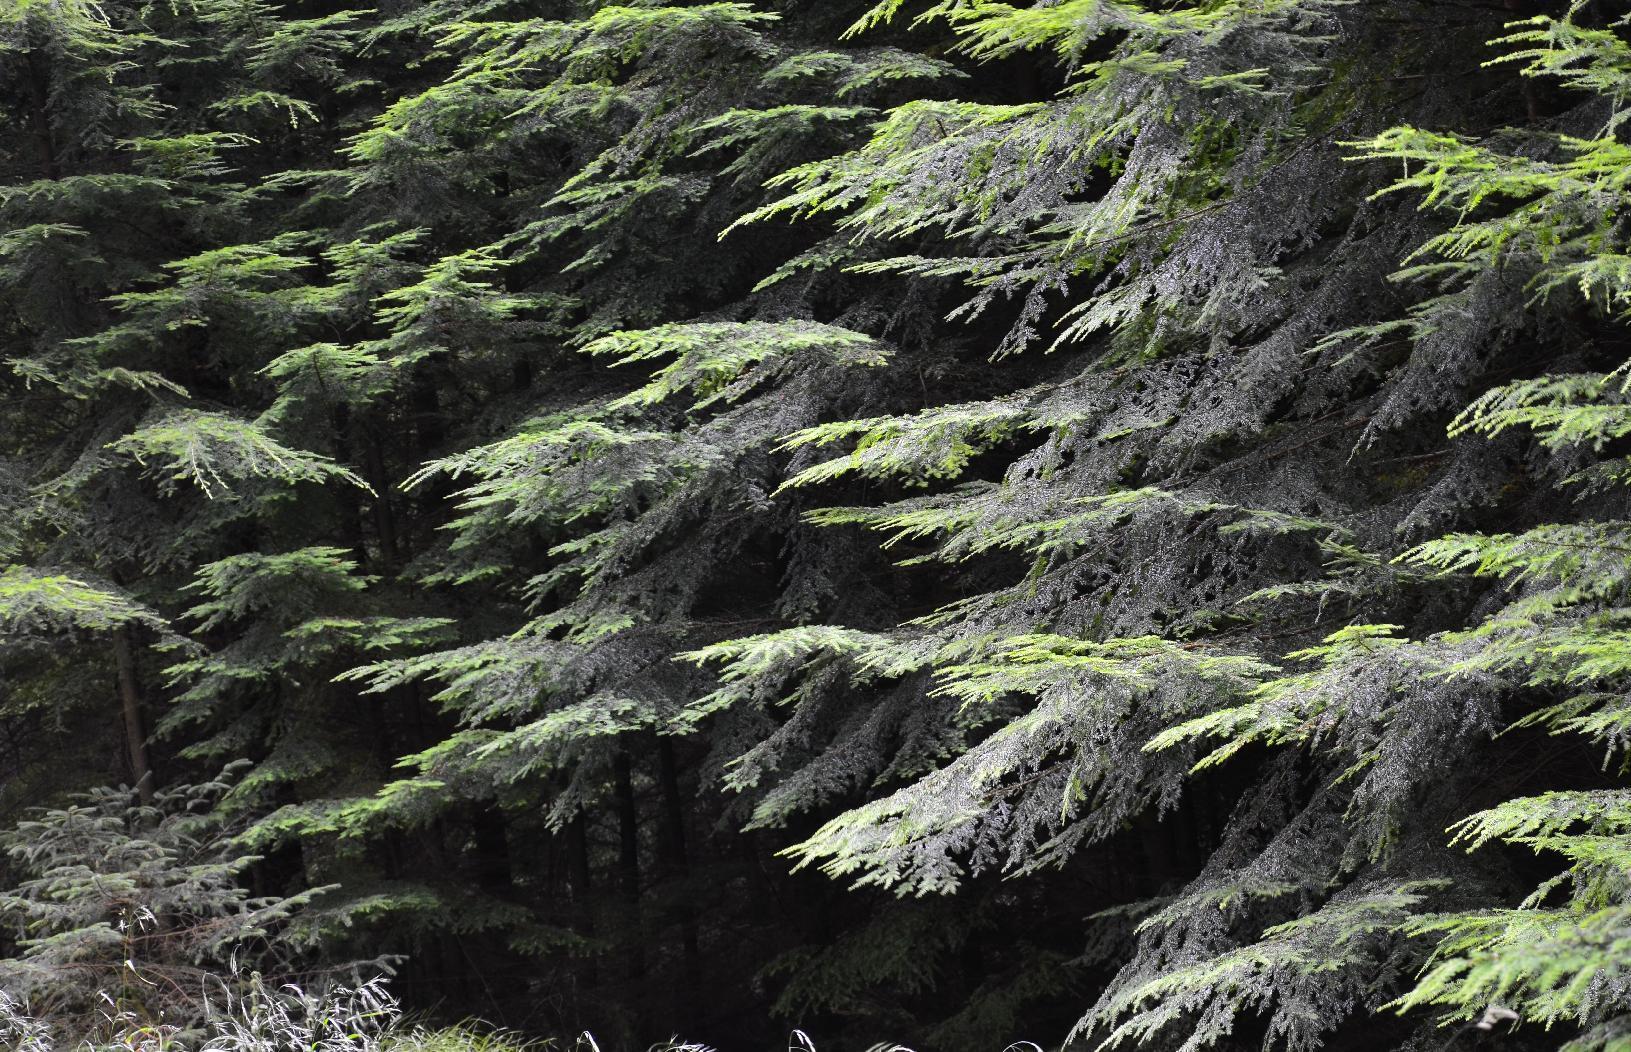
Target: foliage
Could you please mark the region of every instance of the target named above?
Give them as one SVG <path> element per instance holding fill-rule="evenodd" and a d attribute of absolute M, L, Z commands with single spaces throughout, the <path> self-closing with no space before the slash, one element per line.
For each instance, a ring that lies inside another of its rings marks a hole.
<path fill-rule="evenodd" d="M 20 955 L 0 964 L 0 979 L 12 1010 L 23 1000 L 51 1021 L 48 1029 L 21 1021 L 12 1023 L 20 1041 L 117 1044 L 117 1033 L 135 1028 L 154 1035 L 188 1035 L 202 1027 L 211 997 L 233 997 L 238 957 L 251 954 L 264 965 L 289 968 L 297 956 L 286 942 L 286 929 L 312 893 L 286 897 L 251 896 L 241 885 L 242 874 L 258 860 L 238 852 L 215 807 L 228 785 L 216 782 L 165 790 L 151 805 L 138 804 L 126 790 L 98 790 L 61 809 L 49 810 L 21 822 L 7 836 L 6 849 L 20 879 L 0 901 L 0 911 L 17 936 Z"/>
<path fill-rule="evenodd" d="M 654 2 L 409 0 L 386 6 L 13 2 L 1 12 L 0 335 L 0 810 L 38 806 L 1 877 L 25 941 L 0 943 L 7 992 L 87 1030 L 93 993 L 167 967 L 194 984 L 232 958 L 403 959 L 398 988 L 411 1005 L 635 1048 L 677 1030 L 776 1041 L 770 1011 L 848 1039 L 884 1032 L 952 1051 L 1032 1036 L 1087 1048 L 1424 1048 L 1501 1026 L 1512 1048 L 1622 1049 L 1631 1031 L 1626 959 L 1631 550 L 1628 189 L 1631 20 L 1599 1 L 1419 5 L 1408 0 Z M 324 1002 L 260 991 L 235 995 L 211 1040 L 251 1048 L 262 1025 L 322 1043 Z M 203 796 L 71 796 L 97 784 L 185 785 L 237 760 L 243 773 Z M 484 1041 L 393 1030 L 398 1046 Z M 390 1010 L 368 987 L 348 995 L 361 1016 Z M 155 963 L 113 953 L 131 939 L 163 948 Z M 15 1042 L 44 1040 L 5 998 Z M 116 877 L 158 904 L 110 897 Z M 234 923 L 173 926 L 188 909 Z M 147 1011 L 121 991 L 111 1016 Z"/>

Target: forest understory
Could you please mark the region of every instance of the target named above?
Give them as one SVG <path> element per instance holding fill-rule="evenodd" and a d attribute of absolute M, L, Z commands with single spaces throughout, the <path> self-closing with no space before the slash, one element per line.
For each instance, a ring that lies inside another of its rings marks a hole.
<path fill-rule="evenodd" d="M 7 1052 L 692 1052 L 751 1049 L 1134 1052 L 1631 1052 L 1631 208 L 1631 8 L 1601 0 L 378 0 L 0 0 L 0 1050 Z"/>

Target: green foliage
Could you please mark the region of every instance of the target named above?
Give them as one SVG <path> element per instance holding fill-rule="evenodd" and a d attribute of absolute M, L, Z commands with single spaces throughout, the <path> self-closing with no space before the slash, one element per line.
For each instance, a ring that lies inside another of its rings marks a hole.
<path fill-rule="evenodd" d="M 0 623 L 9 637 L 19 637 L 43 632 L 79 629 L 104 631 L 135 623 L 162 628 L 163 622 L 158 616 L 116 591 L 104 588 L 61 574 L 52 574 L 14 565 L 0 571 Z"/>
<path fill-rule="evenodd" d="M 176 482 L 191 482 L 210 497 L 233 493 L 235 484 L 268 479 L 286 483 L 340 479 L 365 488 L 366 484 L 351 471 L 332 465 L 324 458 L 285 447 L 249 423 L 216 413 L 182 412 L 164 416 L 127 434 L 109 447 L 161 475 L 161 492 L 172 493 Z"/>
<path fill-rule="evenodd" d="M 228 786 L 222 781 L 164 791 L 152 805 L 138 805 L 127 791 L 98 790 L 61 809 L 44 811 L 19 823 L 7 836 L 6 849 L 21 878 L 0 901 L 0 909 L 19 937 L 20 954 L 0 965 L 0 979 L 12 997 L 23 999 L 53 1020 L 50 1035 L 67 1042 L 96 1040 L 99 1031 L 137 1018 L 154 1027 L 185 1032 L 202 1026 L 208 998 L 236 979 L 228 968 L 238 955 L 252 950 L 270 967 L 279 960 L 274 948 L 294 914 L 310 900 L 310 892 L 287 898 L 251 896 L 241 885 L 242 874 L 257 860 L 234 851 L 232 832 L 211 809 Z"/>
<path fill-rule="evenodd" d="M 956 1051 L 1021 1039 L 1128 1048 L 1427 1048 L 1508 1022 L 1512 1048 L 1625 1046 L 1631 646 L 1626 191 L 1631 22 L 1600 4 L 1444 5 L 1326 0 L 795 3 L 410 0 L 378 10 L 309 3 L 17 3 L 0 17 L 0 370 L 0 810 L 57 806 L 25 827 L 2 874 L 22 942 L 0 942 L 0 1022 L 14 1043 L 43 1041 L 14 998 L 90 1032 L 93 990 L 119 990 L 108 1028 L 190 1042 L 145 976 L 279 964 L 294 945 L 326 962 L 401 956 L 403 996 L 632 1049 L 677 1029 L 775 1041 L 767 1015 Z M 205 1035 L 225 1049 L 351 1041 L 338 1019 L 396 1018 L 379 990 L 273 992 L 227 969 L 234 1005 Z M 509 1038 L 368 1024 L 364 1048 L 505 1047 Z M 71 797 L 93 784 L 184 785 L 236 760 L 243 772 L 199 795 Z"/>

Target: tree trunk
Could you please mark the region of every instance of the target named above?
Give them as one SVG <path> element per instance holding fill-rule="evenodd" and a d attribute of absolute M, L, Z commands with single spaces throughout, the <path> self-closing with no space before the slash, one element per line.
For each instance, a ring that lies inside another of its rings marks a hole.
<path fill-rule="evenodd" d="M 369 485 L 374 489 L 373 514 L 383 563 L 391 567 L 399 566 L 400 552 L 395 515 L 389 498 L 391 482 L 387 475 L 384 459 L 379 440 L 373 429 L 369 427 L 363 437 L 363 448 Z"/>
<path fill-rule="evenodd" d="M 513 891 L 513 876 L 509 847 L 509 839 L 504 814 L 496 802 L 485 802 L 475 806 L 471 819 L 475 872 L 478 885 L 490 893 L 501 896 L 508 895 Z"/>
<path fill-rule="evenodd" d="M 680 971 L 671 986 L 672 1002 L 670 1016 L 676 1026 L 692 1025 L 698 1022 L 693 1013 L 702 1002 L 699 998 L 702 962 L 700 957 L 697 917 L 688 880 L 689 864 L 685 826 L 685 812 L 679 778 L 678 765 L 671 736 L 661 736 L 658 740 L 659 779 L 663 808 L 663 845 L 674 920 L 679 928 L 682 954 Z"/>
<path fill-rule="evenodd" d="M 586 816 L 580 811 L 571 821 L 566 831 L 572 899 L 578 910 L 578 929 L 592 945 L 596 935 L 595 909 L 591 894 L 591 865 Z M 584 983 L 591 989 L 599 985 L 598 959 L 592 951 L 587 958 L 584 970 Z"/>
<path fill-rule="evenodd" d="M 139 798 L 144 805 L 152 805 L 154 798 L 156 785 L 149 757 L 140 690 L 136 672 L 134 654 L 129 629 L 121 627 L 112 633 L 127 752 L 132 775 Z"/>
<path fill-rule="evenodd" d="M 682 880 L 689 874 L 689 862 L 684 817 L 684 804 L 679 781 L 677 762 L 671 738 L 665 736 L 659 739 L 659 771 L 664 809 L 665 849 L 671 875 Z M 698 935 L 695 915 L 689 904 L 689 896 L 682 893 L 678 910 L 685 956 L 692 960 L 698 956 Z"/>
<path fill-rule="evenodd" d="M 620 748 L 614 759 L 614 789 L 619 819 L 619 866 L 621 890 L 629 912 L 625 920 L 625 928 L 628 939 L 628 972 L 630 979 L 637 980 L 644 978 L 646 966 L 643 942 L 645 935 L 640 918 L 640 884 L 641 878 L 638 848 L 638 811 L 632 783 L 632 760 L 626 748 Z"/>
<path fill-rule="evenodd" d="M 359 564 L 366 566 L 370 560 L 364 537 L 362 503 L 355 487 L 343 485 L 333 488 L 340 506 L 340 530 L 347 546 L 352 549 Z M 351 437 L 352 428 L 350 407 L 343 402 L 333 408 L 332 419 L 336 460 L 343 465 L 351 465 L 353 456 Z"/>
<path fill-rule="evenodd" d="M 41 66 L 39 52 L 31 49 L 27 54 L 27 82 L 30 94 L 31 108 L 31 118 L 41 171 L 46 179 L 57 179 L 62 176 L 57 158 L 50 121 L 50 75 L 48 69 Z"/>

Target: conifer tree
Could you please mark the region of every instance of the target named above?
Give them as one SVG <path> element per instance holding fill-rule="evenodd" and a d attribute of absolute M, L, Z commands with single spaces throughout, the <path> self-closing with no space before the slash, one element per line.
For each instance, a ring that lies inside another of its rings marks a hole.
<path fill-rule="evenodd" d="M 375 10 L 306 1 L 14 2 L 0 20 L 0 326 L 0 711 L 8 738 L 0 810 L 122 781 L 144 799 L 248 760 L 214 808 L 249 863 L 221 865 L 270 896 L 317 890 L 300 929 L 333 961 L 403 954 L 403 998 L 636 1048 L 676 1030 L 710 1041 L 770 1039 L 776 1024 L 935 1049 L 998 1048 L 1018 1038 L 1083 1047 L 1431 1048 L 1499 1028 L 1514 1048 L 1616 1049 L 1627 1042 L 1623 737 L 1626 441 L 1624 172 L 1631 24 L 1604 2 L 1287 0 L 806 3 L 405 0 Z"/>

